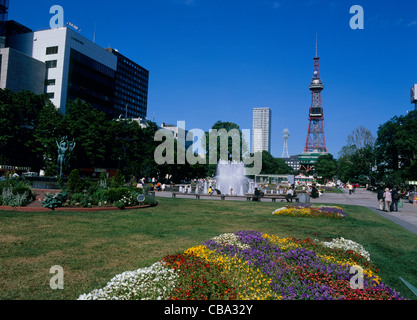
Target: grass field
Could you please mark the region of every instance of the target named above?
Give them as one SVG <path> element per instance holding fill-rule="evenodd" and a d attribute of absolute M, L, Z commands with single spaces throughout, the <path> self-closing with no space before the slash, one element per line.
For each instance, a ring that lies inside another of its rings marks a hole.
<path fill-rule="evenodd" d="M 401 292 L 409 299 L 417 299 L 399 280 L 400 276 L 417 286 L 417 236 L 365 208 L 353 206 L 343 206 L 347 215 L 345 220 L 301 218 L 273 216 L 272 211 L 284 205 L 276 203 L 175 199 L 161 198 L 159 206 L 143 210 L 132 210 L 89 213 L 63 212 L 30 213 L 0 212 L 0 300 L 26 300 L 77 299 L 79 295 L 104 286 L 114 276 L 123 272 L 149 266 L 166 255 L 181 252 L 188 248 L 202 243 L 223 233 L 244 230 L 253 230 L 284 237 L 291 236 L 302 239 L 311 238 L 328 241 L 340 236 L 362 244 L 370 254 L 373 261 L 381 270 L 380 275 L 384 283 Z M 49 285 L 52 275 L 49 271 L 54 264 L 64 267 L 65 290 L 52 290 Z"/>

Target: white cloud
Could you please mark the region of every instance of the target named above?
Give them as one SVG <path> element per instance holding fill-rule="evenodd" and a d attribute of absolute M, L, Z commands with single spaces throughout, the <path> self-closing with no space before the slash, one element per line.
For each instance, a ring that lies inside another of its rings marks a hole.
<path fill-rule="evenodd" d="M 274 1 L 273 6 L 274 9 L 276 9 L 282 6 L 282 3 L 278 1 Z"/>
<path fill-rule="evenodd" d="M 417 21 L 415 20 L 413 21 L 406 26 L 410 27 L 417 24 Z"/>
<path fill-rule="evenodd" d="M 196 0 L 175 0 L 175 3 L 188 6 L 195 6 L 196 4 Z"/>

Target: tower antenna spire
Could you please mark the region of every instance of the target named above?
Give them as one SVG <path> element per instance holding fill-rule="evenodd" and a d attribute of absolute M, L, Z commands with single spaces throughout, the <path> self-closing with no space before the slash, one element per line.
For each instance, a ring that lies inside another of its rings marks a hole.
<path fill-rule="evenodd" d="M 316 59 L 318 56 L 318 36 L 316 32 Z"/>

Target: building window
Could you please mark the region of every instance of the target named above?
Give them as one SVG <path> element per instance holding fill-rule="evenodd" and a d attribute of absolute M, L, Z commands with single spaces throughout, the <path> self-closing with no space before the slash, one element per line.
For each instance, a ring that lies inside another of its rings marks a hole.
<path fill-rule="evenodd" d="M 47 69 L 52 68 L 56 68 L 57 66 L 57 60 L 52 60 L 44 62 L 46 63 L 46 67 Z"/>
<path fill-rule="evenodd" d="M 55 94 L 53 93 L 55 92 L 51 92 L 46 94 L 47 96 L 47 98 L 52 99 L 54 99 Z"/>
<path fill-rule="evenodd" d="M 47 47 L 46 50 L 46 55 L 48 55 L 57 54 L 58 52 L 58 46 L 53 46 L 55 47 Z"/>
<path fill-rule="evenodd" d="M 54 79 L 49 79 L 45 81 L 45 84 L 46 86 L 51 85 L 55 85 L 56 84 L 56 80 Z"/>

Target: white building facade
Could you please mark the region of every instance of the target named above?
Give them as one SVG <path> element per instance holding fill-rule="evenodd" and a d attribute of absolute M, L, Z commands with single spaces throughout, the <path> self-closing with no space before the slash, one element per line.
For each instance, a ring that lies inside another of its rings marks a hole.
<path fill-rule="evenodd" d="M 272 112 L 270 108 L 253 108 L 253 116 L 252 149 L 252 153 L 260 152 L 265 151 L 271 152 L 271 130 Z"/>
<path fill-rule="evenodd" d="M 97 74 L 104 73 L 112 73 L 107 70 L 102 71 L 107 68 L 116 72 L 117 64 L 117 57 L 94 43 L 83 37 L 71 29 L 66 27 L 51 29 L 12 36 L 8 39 L 10 47 L 25 54 L 45 63 L 46 64 L 45 91 L 53 104 L 63 112 L 65 112 L 68 95 L 68 88 L 73 84 L 69 83 L 71 58 L 75 52 L 87 57 L 96 62 L 92 67 Z"/>

